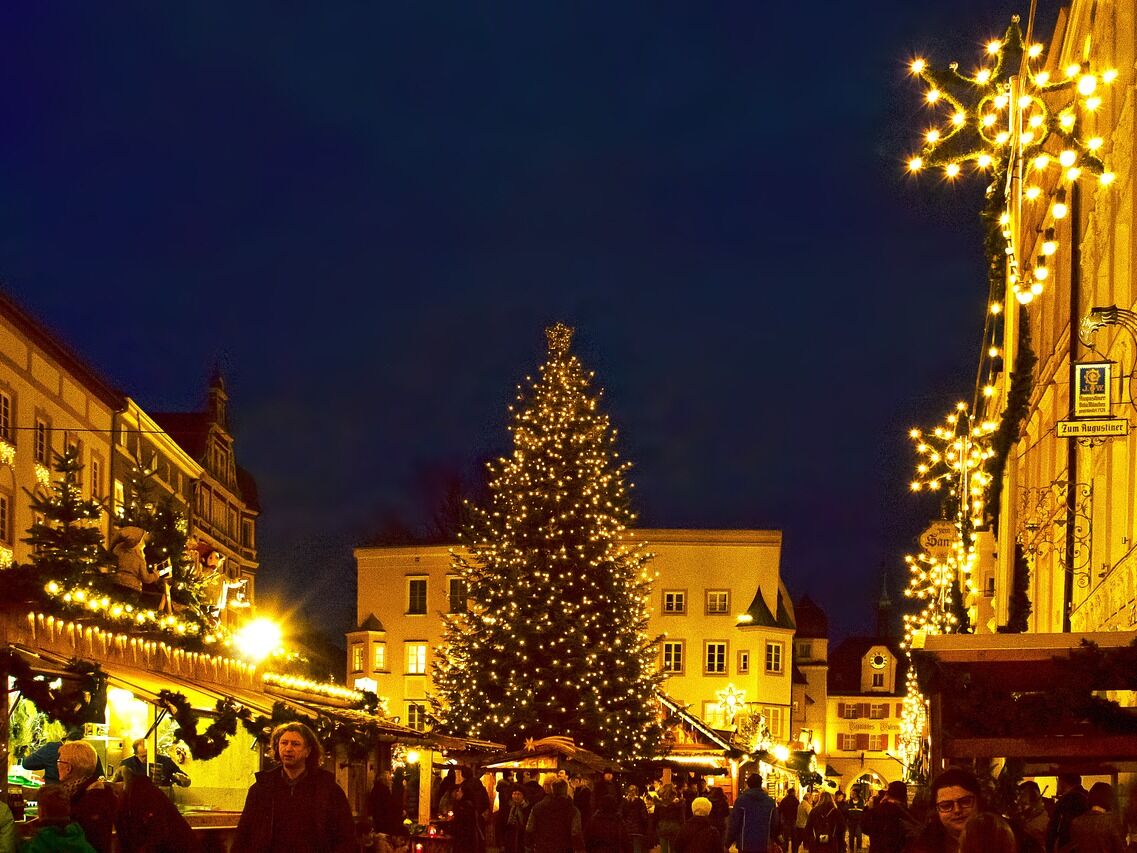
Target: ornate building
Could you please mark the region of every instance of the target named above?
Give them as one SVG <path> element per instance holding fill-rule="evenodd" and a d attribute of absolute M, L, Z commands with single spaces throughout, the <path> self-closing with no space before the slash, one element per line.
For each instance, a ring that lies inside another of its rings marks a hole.
<path fill-rule="evenodd" d="M 791 652 L 795 627 L 793 606 L 780 577 L 781 534 L 777 531 L 710 530 L 637 530 L 631 535 L 656 556 L 651 565 L 656 572 L 648 631 L 651 636 L 661 636 L 659 665 L 666 675 L 663 691 L 712 727 L 729 728 L 738 712 L 764 716 L 773 738 L 786 741 L 791 735 Z M 373 688 L 388 699 L 390 711 L 414 727 L 424 726 L 433 650 L 441 640 L 442 614 L 462 612 L 466 606 L 465 589 L 452 571 L 449 546 L 372 546 L 355 549 L 358 577 L 358 628 L 348 634 L 348 676 L 359 686 Z"/>

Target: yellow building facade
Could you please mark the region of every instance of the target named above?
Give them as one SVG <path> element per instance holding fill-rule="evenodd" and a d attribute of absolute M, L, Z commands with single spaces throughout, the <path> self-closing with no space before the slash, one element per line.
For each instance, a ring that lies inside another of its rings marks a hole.
<path fill-rule="evenodd" d="M 1045 257 L 1047 240 L 1057 244 L 1043 292 L 1022 308 L 1013 297 L 1006 300 L 1005 366 L 995 399 L 999 405 L 1006 401 L 1010 370 L 1028 341 L 1017 334 L 1019 313 L 1025 313 L 1030 346 L 1037 355 L 1027 415 L 1006 464 L 998 530 L 993 532 L 973 602 L 978 632 L 994 630 L 1011 620 L 1016 544 L 1030 569 L 1028 631 L 1040 632 L 1137 630 L 1137 436 L 1129 428 L 1137 420 L 1131 377 L 1137 345 L 1137 324 L 1128 319 L 1137 306 L 1132 267 L 1137 230 L 1134 218 L 1134 103 L 1137 15 L 1133 4 L 1075 0 L 1060 16 L 1047 53 L 1046 69 L 1054 80 L 1070 75 L 1072 97 L 1081 100 L 1079 136 L 1091 141 L 1114 179 L 1107 186 L 1089 176 L 1062 190 L 1052 169 L 1033 179 L 1053 204 L 1026 205 L 1014 232 L 1023 258 Z M 1088 361 L 1106 364 L 1111 401 L 1098 407 L 1092 421 L 1110 421 L 1129 434 L 1115 437 L 1060 437 L 1064 422 L 1076 421 L 1071 391 L 1084 376 L 1075 366 Z M 1092 98 L 1099 102 L 1092 111 L 1084 108 Z M 1100 311 L 1112 305 L 1120 311 Z"/>
<path fill-rule="evenodd" d="M 27 493 L 48 485 L 54 476 L 53 459 L 69 447 L 78 447 L 83 466 L 83 496 L 105 500 L 112 478 L 112 429 L 117 414 L 125 408 L 125 398 L 51 335 L 18 305 L 0 292 L 0 565 L 28 561 L 31 547 L 20 541 L 34 522 Z M 109 531 L 109 520 L 105 515 L 100 524 L 105 536 Z"/>
<path fill-rule="evenodd" d="M 662 689 L 713 727 L 728 727 L 733 713 L 742 710 L 764 713 L 774 738 L 785 739 L 790 733 L 793 608 L 780 576 L 781 534 L 776 531 L 713 530 L 636 530 L 631 536 L 655 556 L 650 566 L 655 572 L 648 633 L 660 637 L 659 664 L 667 677 Z M 375 690 L 388 700 L 389 712 L 414 728 L 425 725 L 431 663 L 441 638 L 444 614 L 463 611 L 466 591 L 452 568 L 449 546 L 431 546 L 368 546 L 355 549 L 358 580 L 358 628 L 348 634 L 347 665 L 349 683 Z"/>

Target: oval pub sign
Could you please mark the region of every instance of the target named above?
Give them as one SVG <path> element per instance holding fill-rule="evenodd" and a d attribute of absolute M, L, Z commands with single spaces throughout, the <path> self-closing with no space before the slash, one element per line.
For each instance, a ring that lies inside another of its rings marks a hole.
<path fill-rule="evenodd" d="M 921 534 L 919 538 L 919 544 L 922 551 L 929 556 L 938 560 L 943 560 L 951 555 L 958 536 L 956 525 L 952 522 L 947 520 L 935 520 Z"/>

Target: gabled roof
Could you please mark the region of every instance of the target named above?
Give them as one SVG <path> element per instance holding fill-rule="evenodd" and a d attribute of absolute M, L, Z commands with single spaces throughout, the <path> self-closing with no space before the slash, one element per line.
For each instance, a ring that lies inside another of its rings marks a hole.
<path fill-rule="evenodd" d="M 148 413 L 153 420 L 188 454 L 204 466 L 210 430 L 214 423 L 212 415 L 206 411 L 197 412 L 172 412 Z M 256 512 L 260 512 L 259 495 L 254 476 L 249 471 L 237 464 L 236 469 L 236 480 L 237 492 L 248 508 Z"/>
<path fill-rule="evenodd" d="M 795 615 L 797 619 L 796 637 L 800 639 L 828 639 L 828 619 L 821 607 L 814 602 L 807 593 L 799 599 L 795 606 Z"/>
<path fill-rule="evenodd" d="M 827 683 L 829 695 L 899 696 L 905 694 L 906 686 L 905 679 L 910 658 L 900 649 L 898 641 L 892 638 L 870 637 L 849 637 L 830 653 Z M 897 660 L 894 690 L 890 692 L 877 690 L 861 692 L 862 663 L 867 652 L 874 647 L 886 647 Z"/>
<path fill-rule="evenodd" d="M 699 735 L 723 750 L 736 751 L 736 748 L 731 745 L 728 735 L 710 727 L 700 718 L 693 714 L 682 704 L 662 691 L 657 690 L 656 695 L 664 708 L 694 730 Z"/>
<path fill-rule="evenodd" d="M 383 625 L 374 613 L 369 613 L 366 617 L 354 631 L 364 631 L 381 632 L 385 631 Z"/>
<path fill-rule="evenodd" d="M 749 620 L 745 620 L 743 624 L 762 627 L 776 627 L 776 622 L 774 616 L 765 602 L 761 587 L 759 586 L 750 605 L 745 612 L 746 616 L 750 617 Z"/>
<path fill-rule="evenodd" d="M 744 615 L 750 619 L 740 619 L 739 626 L 752 626 L 774 628 L 772 627 L 794 630 L 795 626 L 786 606 L 782 591 L 780 588 L 777 595 L 777 617 L 772 613 L 765 602 L 761 587 L 759 586 L 750 605 Z"/>

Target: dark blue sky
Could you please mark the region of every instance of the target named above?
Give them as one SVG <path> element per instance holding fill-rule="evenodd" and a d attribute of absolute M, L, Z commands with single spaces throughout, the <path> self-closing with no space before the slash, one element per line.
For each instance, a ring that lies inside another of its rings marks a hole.
<path fill-rule="evenodd" d="M 905 63 L 916 52 L 969 67 L 1020 7 L 1003 1 L 867 2 L 409 4 L 187 3 L 10 4 L 1 14 L 0 275 L 4 287 L 149 410 L 196 407 L 215 361 L 228 373 L 239 461 L 257 476 L 265 512 L 259 530 L 262 593 L 290 589 L 336 634 L 354 618 L 352 550 L 390 513 L 421 521 L 423 470 L 464 466 L 506 446 L 506 408 L 517 384 L 544 357 L 543 327 L 559 320 L 577 326 L 577 352 L 596 370 L 633 469 L 643 526 L 783 528 L 783 575 L 795 596 L 808 591 L 827 609 L 837 634 L 869 630 L 883 565 L 899 584 L 905 546 L 936 508 L 908 496 L 910 425 L 935 423 L 972 385 L 986 292 L 977 213 L 980 188 L 906 179 L 901 165 L 929 120 Z"/>

